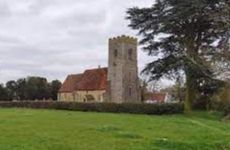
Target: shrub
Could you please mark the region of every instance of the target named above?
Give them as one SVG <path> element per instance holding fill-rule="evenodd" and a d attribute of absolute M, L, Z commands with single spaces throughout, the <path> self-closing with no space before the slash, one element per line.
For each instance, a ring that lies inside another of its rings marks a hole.
<path fill-rule="evenodd" d="M 208 106 L 210 101 L 205 98 L 201 98 L 199 99 L 194 101 L 193 104 L 193 109 L 196 110 L 207 110 Z"/>
<path fill-rule="evenodd" d="M 226 105 L 228 106 L 225 106 L 223 112 L 224 110 L 224 115 L 226 116 L 230 115 L 230 105 Z"/>
<path fill-rule="evenodd" d="M 121 104 L 109 103 L 85 103 L 65 102 L 56 102 L 48 101 L 50 102 L 38 101 L 34 102 L 30 101 L 19 101 L 15 102 L 0 102 L 0 107 L 6 108 L 17 107 L 22 108 L 53 109 L 61 110 L 82 111 L 102 112 L 123 113 L 144 114 L 150 114 L 148 115 L 155 114 L 159 114 L 157 115 L 166 114 L 170 114 L 183 113 L 183 105 L 181 104 L 139 104 L 125 103 Z"/>
<path fill-rule="evenodd" d="M 217 101 L 213 101 L 212 104 L 211 109 L 217 111 L 221 112 L 225 115 L 224 116 L 230 115 L 230 103 L 228 102 Z"/>

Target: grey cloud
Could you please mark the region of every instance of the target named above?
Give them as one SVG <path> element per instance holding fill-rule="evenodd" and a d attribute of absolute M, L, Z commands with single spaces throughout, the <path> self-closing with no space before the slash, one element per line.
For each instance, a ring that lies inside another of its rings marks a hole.
<path fill-rule="evenodd" d="M 0 1 L 0 18 L 2 18 L 9 17 L 11 14 L 11 12 L 6 2 L 4 1 Z"/>
<path fill-rule="evenodd" d="M 143 0 L 94 0 L 96 1 L 88 0 L 29 0 L 0 0 L 0 19 L 2 13 L 5 18 L 1 21 L 0 27 L 0 82 L 5 82 L 11 79 L 15 79 L 29 75 L 45 76 L 49 79 L 58 79 L 63 80 L 69 74 L 82 72 L 86 69 L 100 66 L 107 66 L 108 45 L 108 38 L 122 34 L 135 35 L 136 32 L 132 31 L 127 27 L 128 21 L 124 19 L 126 9 L 135 5 L 143 6 L 151 4 L 153 0 L 146 0 L 144 3 Z M 139 66 L 142 67 L 153 58 L 146 57 L 146 55 L 139 51 Z"/>
<path fill-rule="evenodd" d="M 33 0 L 33 1 L 29 6 L 30 13 L 39 14 L 41 14 L 43 10 L 47 8 L 48 6 L 52 5 L 52 1 L 46 0 Z"/>
<path fill-rule="evenodd" d="M 97 25 L 102 25 L 106 20 L 106 12 L 105 10 L 101 10 L 98 12 L 94 12 L 90 13 L 86 12 L 76 12 L 73 14 L 69 16 L 61 17 L 63 18 L 58 18 L 57 23 L 66 26 L 73 26 L 77 24 L 77 25 L 81 25 L 80 28 L 89 27 L 94 27 L 95 29 L 95 25 L 97 28 Z"/>
<path fill-rule="evenodd" d="M 18 44 L 24 42 L 22 41 L 18 38 L 16 37 L 12 37 L 4 35 L 1 35 L 0 33 L 0 44 Z"/>

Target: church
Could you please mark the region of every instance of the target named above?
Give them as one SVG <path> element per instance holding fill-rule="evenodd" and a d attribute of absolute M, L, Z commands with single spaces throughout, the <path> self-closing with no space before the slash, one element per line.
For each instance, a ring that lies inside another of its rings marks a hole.
<path fill-rule="evenodd" d="M 108 64 L 108 68 L 102 68 L 86 69 L 83 73 L 75 74 L 68 75 L 59 91 L 58 96 L 58 101 L 77 102 L 82 102 L 93 103 L 97 102 L 120 103 L 137 103 L 141 102 L 140 97 L 140 90 L 138 74 L 137 55 L 137 50 L 138 42 L 136 38 L 131 37 L 123 35 L 121 36 L 109 39 L 108 45 L 109 55 Z"/>

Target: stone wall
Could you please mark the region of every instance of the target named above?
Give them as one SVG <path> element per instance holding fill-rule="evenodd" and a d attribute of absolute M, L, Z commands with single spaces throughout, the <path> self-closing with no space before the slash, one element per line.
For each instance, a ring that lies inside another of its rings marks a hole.
<path fill-rule="evenodd" d="M 63 102 L 73 101 L 74 94 L 72 93 L 58 93 L 58 101 L 65 101 Z"/>
<path fill-rule="evenodd" d="M 72 93 L 59 93 L 58 97 L 59 101 L 77 102 L 104 102 L 105 98 L 105 92 L 107 91 L 103 90 L 100 90 L 96 91 L 76 91 Z"/>
<path fill-rule="evenodd" d="M 75 101 L 80 102 L 91 102 L 87 100 L 87 95 L 90 99 L 91 96 L 95 99 L 91 101 L 94 102 L 104 102 L 105 90 L 99 90 L 97 91 L 76 91 L 75 94 Z"/>

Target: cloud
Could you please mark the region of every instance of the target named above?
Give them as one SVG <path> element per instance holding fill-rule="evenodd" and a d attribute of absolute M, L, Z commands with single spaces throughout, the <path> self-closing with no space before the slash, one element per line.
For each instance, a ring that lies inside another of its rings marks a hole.
<path fill-rule="evenodd" d="M 19 38 L 15 37 L 11 37 L 6 35 L 0 35 L 0 44 L 17 44 L 23 42 L 23 40 L 22 42 Z"/>
<path fill-rule="evenodd" d="M 11 12 L 6 2 L 4 1 L 0 1 L 0 18 L 3 19 L 6 17 L 9 17 L 11 14 Z"/>
<path fill-rule="evenodd" d="M 38 75 L 46 77 L 50 80 L 53 79 L 59 79 L 63 81 L 67 74 L 83 72 L 85 69 L 98 67 L 98 65 L 107 66 L 108 44 L 108 38 L 124 34 L 135 36 L 136 32 L 127 27 L 128 21 L 124 19 L 126 15 L 127 8 L 135 6 L 148 6 L 152 4 L 152 0 L 115 0 L 64 0 L 0 0 L 0 17 L 1 21 L 0 26 L 0 82 L 6 82 L 7 80 L 14 79 L 31 75 Z M 141 68 L 152 59 L 148 57 L 143 52 L 139 51 L 139 66 Z"/>

